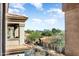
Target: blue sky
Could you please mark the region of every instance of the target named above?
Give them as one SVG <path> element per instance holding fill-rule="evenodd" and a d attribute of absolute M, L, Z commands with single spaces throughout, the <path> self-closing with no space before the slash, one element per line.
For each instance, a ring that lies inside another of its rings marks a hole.
<path fill-rule="evenodd" d="M 55 28 L 63 30 L 65 29 L 65 23 L 64 16 L 64 12 L 62 10 L 62 4 L 60 3 L 18 3 L 14 4 L 13 3 L 9 4 L 9 13 L 20 14 L 21 15 L 28 16 L 28 19 L 25 23 L 25 30 L 29 29 L 32 30 L 42 30 L 47 29 L 52 30 L 50 29 Z"/>

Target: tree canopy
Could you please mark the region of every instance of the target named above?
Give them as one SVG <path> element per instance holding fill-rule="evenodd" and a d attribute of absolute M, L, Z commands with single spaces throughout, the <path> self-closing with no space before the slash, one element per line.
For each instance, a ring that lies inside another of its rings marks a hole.
<path fill-rule="evenodd" d="M 41 37 L 41 33 L 39 32 L 31 32 L 29 36 L 28 37 L 29 40 L 34 41 L 39 38 Z"/>
<path fill-rule="evenodd" d="M 52 33 L 56 35 L 57 34 L 63 31 L 61 31 L 61 30 L 53 28 L 52 31 Z"/>
<path fill-rule="evenodd" d="M 43 36 L 52 36 L 52 32 L 48 30 L 44 30 L 42 33 Z"/>

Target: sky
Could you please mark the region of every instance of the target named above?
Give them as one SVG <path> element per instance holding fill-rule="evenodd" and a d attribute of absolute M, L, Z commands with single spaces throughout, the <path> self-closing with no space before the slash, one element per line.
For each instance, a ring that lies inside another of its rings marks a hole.
<path fill-rule="evenodd" d="M 47 29 L 51 30 L 53 28 L 64 30 L 65 30 L 65 26 L 64 13 L 62 10 L 62 4 L 60 3 L 10 3 L 9 6 L 9 13 L 17 14 L 27 16 L 28 18 L 25 22 L 25 28 L 23 29 L 28 30 L 26 29 L 35 30 L 42 30 Z"/>

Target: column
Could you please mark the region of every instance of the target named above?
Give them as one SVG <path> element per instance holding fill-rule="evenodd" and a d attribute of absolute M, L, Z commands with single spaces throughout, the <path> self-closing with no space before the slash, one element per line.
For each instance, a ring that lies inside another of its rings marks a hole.
<path fill-rule="evenodd" d="M 2 12 L 1 6 L 1 2 L 0 4 L 0 57 L 2 54 L 2 19 L 1 14 L 2 16 L 1 12 Z"/>
<path fill-rule="evenodd" d="M 10 27 L 10 39 L 13 39 L 14 38 L 13 34 L 14 30 L 14 27 Z"/>
<path fill-rule="evenodd" d="M 19 41 L 20 45 L 24 44 L 24 24 L 19 24 L 20 28 L 20 40 Z"/>
<path fill-rule="evenodd" d="M 17 25 L 17 27 L 14 32 L 15 32 L 15 38 L 19 38 L 19 27 Z"/>
<path fill-rule="evenodd" d="M 65 54 L 68 55 L 79 55 L 79 8 L 75 8 L 70 10 L 69 10 L 65 12 L 65 17 L 66 23 L 65 21 L 66 25 L 65 23 L 66 27 L 66 31 L 65 35 L 66 33 L 65 38 Z"/>

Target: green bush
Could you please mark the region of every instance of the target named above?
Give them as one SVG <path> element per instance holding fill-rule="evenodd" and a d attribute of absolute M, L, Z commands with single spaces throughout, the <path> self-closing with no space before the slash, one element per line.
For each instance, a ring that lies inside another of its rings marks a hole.
<path fill-rule="evenodd" d="M 35 40 L 40 38 L 41 37 L 41 33 L 39 32 L 31 32 L 29 36 L 28 37 L 29 40 L 31 41 L 35 41 Z"/>

